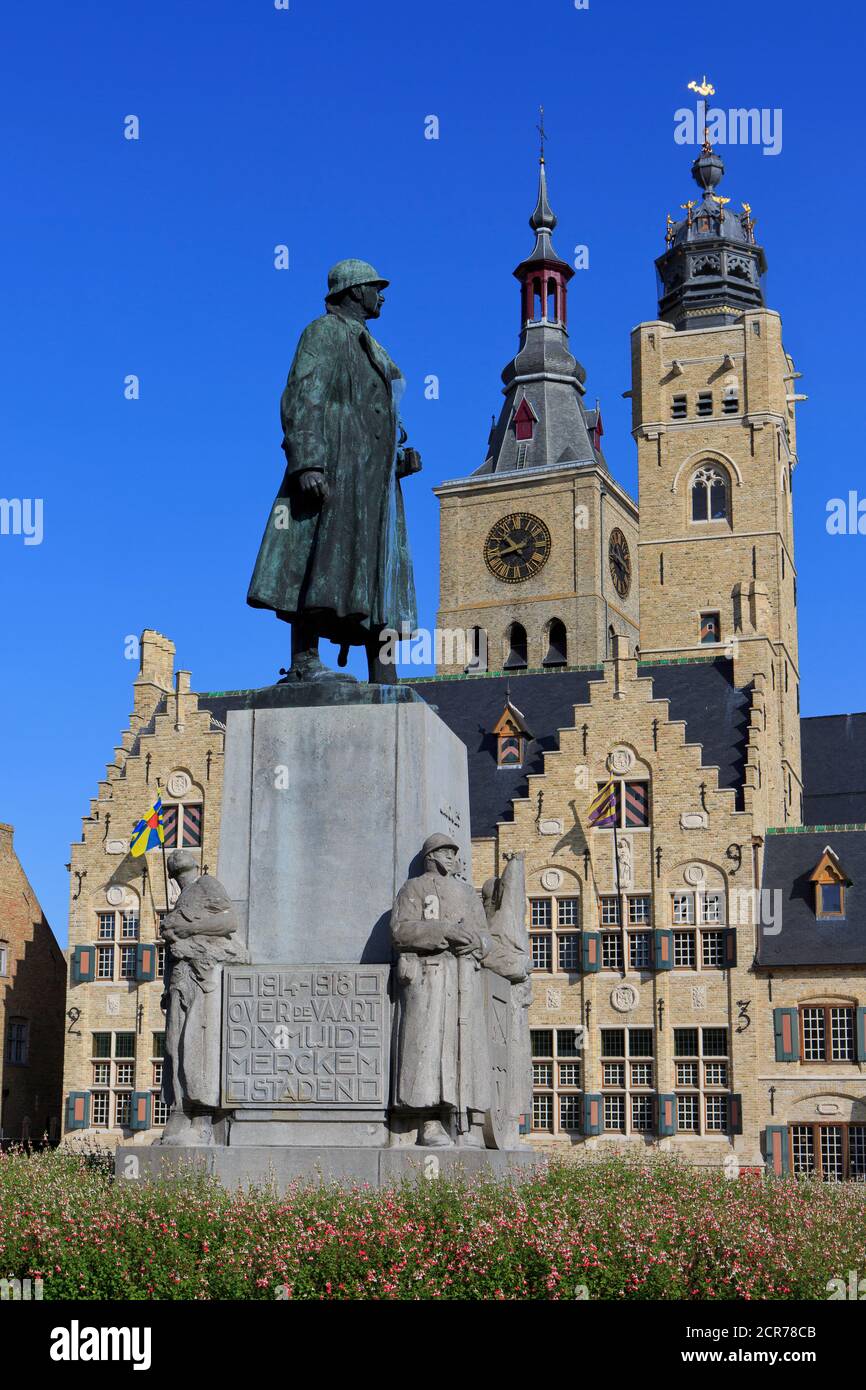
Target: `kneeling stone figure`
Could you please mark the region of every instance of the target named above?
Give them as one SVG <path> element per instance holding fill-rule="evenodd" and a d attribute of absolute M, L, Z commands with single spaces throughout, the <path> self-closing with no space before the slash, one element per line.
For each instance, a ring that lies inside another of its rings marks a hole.
<path fill-rule="evenodd" d="M 180 896 L 162 923 L 161 932 L 167 946 L 164 991 L 161 1003 L 166 1012 L 166 1025 L 163 1094 L 169 1113 L 161 1144 L 197 1146 L 213 1143 L 213 1123 L 220 1113 L 220 1042 L 222 965 L 245 963 L 248 955 L 236 936 L 237 922 L 234 908 L 221 882 L 207 874 L 199 875 L 196 857 L 189 851 L 177 850 L 168 857 L 168 872 L 181 888 Z"/>

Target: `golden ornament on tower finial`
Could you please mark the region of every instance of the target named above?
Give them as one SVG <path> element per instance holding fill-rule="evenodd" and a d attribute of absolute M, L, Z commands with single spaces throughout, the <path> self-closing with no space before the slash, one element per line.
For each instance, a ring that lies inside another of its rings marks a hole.
<path fill-rule="evenodd" d="M 670 246 L 675 236 L 675 224 L 669 212 L 666 215 L 666 227 L 665 240 L 667 245 Z"/>
<path fill-rule="evenodd" d="M 695 81 L 690 81 L 688 85 L 688 89 L 703 97 L 715 95 L 715 88 L 707 79 L 705 74 L 700 84 Z"/>

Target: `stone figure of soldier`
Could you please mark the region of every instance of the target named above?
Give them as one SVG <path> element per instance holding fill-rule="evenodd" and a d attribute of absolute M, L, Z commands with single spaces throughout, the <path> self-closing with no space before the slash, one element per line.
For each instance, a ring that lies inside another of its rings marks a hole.
<path fill-rule="evenodd" d="M 264 533 L 246 601 L 252 606 L 271 609 L 292 627 L 292 658 L 286 681 L 316 682 L 353 679 L 325 668 L 318 655 L 321 637 L 340 646 L 338 665 L 344 666 L 350 645 L 366 647 L 370 681 L 395 682 L 396 668 L 381 659 L 381 633 L 386 629 L 411 632 L 416 622 L 415 592 L 399 479 L 421 469 L 418 452 L 403 446 L 407 437 L 397 413 L 404 382 L 399 370 L 365 325 L 380 315 L 386 281 L 367 262 L 346 259 L 329 271 L 325 314 L 312 322 L 302 334 L 281 401 L 285 474 Z"/>
<path fill-rule="evenodd" d="M 464 1145 L 483 1148 L 483 1118 L 491 1103 L 491 1073 L 481 965 L 492 947 L 481 902 L 473 887 L 458 877 L 459 847 L 447 834 L 430 835 L 422 847 L 424 873 L 407 881 L 397 895 L 391 919 L 392 942 L 397 953 L 396 977 L 397 1013 L 394 1104 L 398 1109 L 419 1113 L 418 1143 L 425 1146 Z"/>
<path fill-rule="evenodd" d="M 522 854 L 505 854 L 506 864 L 502 875 L 488 879 L 482 888 L 482 900 L 493 947 L 484 960 L 484 966 L 507 979 L 511 984 L 508 1039 L 507 1092 L 503 1129 L 506 1148 L 518 1144 L 520 1135 L 520 1119 L 531 1112 L 532 1098 L 531 1049 L 528 1012 L 532 999 L 530 947 L 526 924 L 525 859 Z"/>
<path fill-rule="evenodd" d="M 196 1146 L 212 1143 L 212 1128 L 220 1106 L 220 1039 L 222 966 L 227 963 L 244 963 L 247 955 L 238 938 L 235 911 L 220 881 L 207 874 L 200 874 L 195 856 L 189 851 L 177 850 L 168 857 L 168 872 L 182 890 L 172 910 L 165 916 L 160 929 L 167 946 L 163 1002 L 166 1024 L 163 1095 L 170 1112 L 161 1143 Z"/>

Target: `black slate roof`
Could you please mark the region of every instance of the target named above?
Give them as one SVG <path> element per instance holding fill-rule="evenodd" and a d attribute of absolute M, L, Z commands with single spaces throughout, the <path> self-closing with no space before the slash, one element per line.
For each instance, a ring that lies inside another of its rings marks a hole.
<path fill-rule="evenodd" d="M 866 713 L 805 718 L 801 720 L 801 738 L 804 791 L 804 822 L 809 825 L 866 824 Z"/>
<path fill-rule="evenodd" d="M 497 822 L 513 819 L 512 799 L 528 795 L 527 775 L 543 772 L 543 754 L 558 747 L 557 729 L 575 725 L 573 706 L 589 702 L 589 682 L 603 678 L 601 668 L 587 671 L 569 670 L 555 672 L 431 679 L 413 683 L 417 693 L 438 710 L 440 717 L 464 743 L 468 750 L 471 830 L 474 837 L 493 836 Z M 687 722 L 686 741 L 703 744 L 702 762 L 707 766 L 719 766 L 719 785 L 741 792 L 750 694 L 733 686 L 733 665 L 729 659 L 720 658 L 715 661 L 639 667 L 639 675 L 652 677 L 655 696 L 670 700 L 670 718 Z M 491 732 L 505 706 L 509 691 L 512 702 L 519 708 L 533 734 L 522 769 L 497 767 L 496 740 Z"/>
<path fill-rule="evenodd" d="M 866 964 L 866 831 L 804 831 L 768 834 L 765 848 L 763 888 L 782 892 L 781 932 L 773 936 L 759 930 L 758 963 L 763 966 L 798 966 Z M 814 910 L 814 887 L 809 878 L 828 846 L 837 855 L 842 868 L 852 881 L 846 892 L 846 918 L 833 920 L 818 920 Z"/>

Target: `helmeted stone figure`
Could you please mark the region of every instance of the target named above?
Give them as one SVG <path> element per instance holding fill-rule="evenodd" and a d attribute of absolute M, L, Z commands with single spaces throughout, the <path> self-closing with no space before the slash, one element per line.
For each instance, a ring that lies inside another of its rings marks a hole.
<path fill-rule="evenodd" d="M 171 1145 L 200 1145 L 212 1143 L 212 1126 L 220 1107 L 221 987 L 223 965 L 246 962 L 246 951 L 237 938 L 237 922 L 234 908 L 220 881 L 207 874 L 200 875 L 196 858 L 190 851 L 177 850 L 168 857 L 168 872 L 181 888 L 180 896 L 161 924 L 160 932 L 168 947 L 162 1005 L 166 1012 L 166 1026 L 163 1095 L 170 1112 L 161 1143 Z"/>
<path fill-rule="evenodd" d="M 366 261 L 339 261 L 329 273 L 325 315 L 313 321 L 302 334 L 280 403 L 286 472 L 266 527 L 246 600 L 251 606 L 269 608 L 292 625 L 292 662 L 286 680 L 320 681 L 340 678 L 321 664 L 317 649 L 321 637 L 340 645 L 339 665 L 344 665 L 350 645 L 366 646 L 370 680 L 394 682 L 396 669 L 378 659 L 382 629 L 412 630 L 416 621 L 415 591 L 399 479 L 421 468 L 418 452 L 403 446 L 407 437 L 397 414 L 404 383 L 398 368 L 364 325 L 379 316 L 387 283 Z"/>
<path fill-rule="evenodd" d="M 491 1101 L 491 1074 L 481 965 L 492 946 L 481 901 L 472 886 L 455 875 L 459 865 L 457 844 L 446 834 L 433 834 L 423 844 L 424 873 L 406 882 L 397 895 L 391 919 L 392 940 L 398 955 L 396 970 L 397 1028 L 393 1101 L 397 1108 L 420 1113 L 418 1143 L 441 1147 L 456 1142 L 483 1148 L 482 1122 Z"/>

